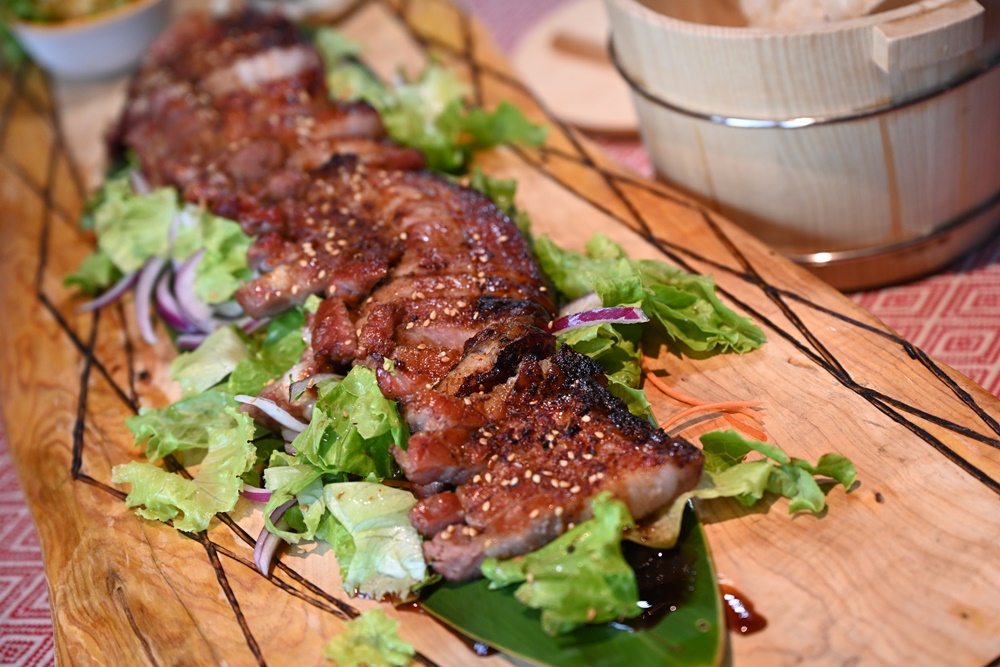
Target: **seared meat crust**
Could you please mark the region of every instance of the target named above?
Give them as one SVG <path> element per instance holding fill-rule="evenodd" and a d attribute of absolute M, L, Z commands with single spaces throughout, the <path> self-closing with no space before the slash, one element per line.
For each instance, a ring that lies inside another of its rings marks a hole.
<path fill-rule="evenodd" d="M 487 557 L 507 558 L 539 548 L 573 525 L 590 517 L 590 499 L 606 490 L 625 502 L 636 520 L 648 516 L 694 486 L 701 475 L 702 454 L 681 438 L 673 438 L 628 411 L 624 404 L 606 389 L 604 371 L 593 361 L 565 346 L 553 353 L 554 342 L 545 347 L 540 340 L 550 335 L 521 327 L 516 331 L 486 330 L 471 342 L 465 360 L 441 386 L 457 387 L 460 394 L 477 382 L 502 398 L 502 405 L 480 389 L 476 400 L 464 399 L 491 416 L 484 426 L 464 430 L 464 440 L 452 431 L 422 431 L 406 452 L 396 452 L 397 459 L 410 478 L 422 483 L 431 477 L 457 488 L 424 498 L 410 514 L 416 528 L 432 539 L 424 546 L 435 570 L 450 580 L 477 577 L 482 560 Z M 484 355 L 491 346 L 493 365 L 487 370 L 481 370 Z"/>

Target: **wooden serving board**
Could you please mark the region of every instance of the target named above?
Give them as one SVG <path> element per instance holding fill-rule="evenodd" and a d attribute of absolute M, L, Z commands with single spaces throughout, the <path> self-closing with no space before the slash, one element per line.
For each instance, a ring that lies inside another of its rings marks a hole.
<path fill-rule="evenodd" d="M 735 665 L 982 665 L 1000 660 L 1000 403 L 986 391 L 914 348 L 850 301 L 727 222 L 676 193 L 623 171 L 573 131 L 549 120 L 553 128 L 544 148 L 499 150 L 480 161 L 487 173 L 519 179 L 518 205 L 531 213 L 536 229 L 571 247 L 580 247 L 592 232 L 603 231 L 640 257 L 662 258 L 694 271 L 714 274 L 724 299 L 764 327 L 770 342 L 757 353 L 696 359 L 663 353 L 657 362 L 671 385 L 700 398 L 762 400 L 768 437 L 794 455 L 812 459 L 830 450 L 850 456 L 858 465 L 859 482 L 849 494 L 833 489 L 824 515 L 788 516 L 785 500 L 748 509 L 724 500 L 700 508 L 718 570 L 751 598 L 770 623 L 762 633 L 731 637 L 729 657 Z M 165 341 L 153 348 L 141 344 L 127 304 L 84 316 L 60 281 L 92 249 L 92 238 L 76 228 L 85 186 L 99 177 L 99 154 L 70 154 L 68 144 L 99 150 L 102 127 L 85 115 L 93 111 L 85 89 L 60 90 L 62 110 L 38 69 L 26 68 L 0 76 L 0 319 L 0 390 L 10 449 L 40 533 L 52 603 L 57 653 L 60 664 L 287 665 L 323 664 L 321 647 L 354 614 L 375 604 L 345 597 L 329 555 L 293 550 L 267 580 L 252 567 L 252 538 L 260 528 L 260 513 L 247 502 L 195 537 L 135 516 L 109 480 L 110 467 L 136 457 L 123 421 L 139 405 L 161 405 L 176 395 L 166 369 L 174 353 Z M 476 22 L 441 0 L 377 1 L 359 7 L 340 19 L 344 29 L 368 43 L 367 59 L 383 74 L 402 63 L 412 72 L 431 54 L 467 77 L 485 106 L 509 98 L 535 120 L 547 120 Z M 463 642 L 425 615 L 392 611 L 427 665 L 505 665 L 503 657 L 475 658 Z M 661 419 L 680 408 L 650 389 Z M 687 433 L 692 436 L 725 423 L 701 417 Z"/>

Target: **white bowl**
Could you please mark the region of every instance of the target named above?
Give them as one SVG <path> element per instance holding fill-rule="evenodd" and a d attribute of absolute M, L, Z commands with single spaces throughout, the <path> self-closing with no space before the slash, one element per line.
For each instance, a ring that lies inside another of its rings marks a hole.
<path fill-rule="evenodd" d="M 138 61 L 150 43 L 168 23 L 171 0 L 136 0 L 120 7 L 83 18 L 53 23 L 14 21 L 10 27 L 25 51 L 42 67 L 56 77 L 71 79 L 92 79 L 120 73 L 128 69 Z"/>

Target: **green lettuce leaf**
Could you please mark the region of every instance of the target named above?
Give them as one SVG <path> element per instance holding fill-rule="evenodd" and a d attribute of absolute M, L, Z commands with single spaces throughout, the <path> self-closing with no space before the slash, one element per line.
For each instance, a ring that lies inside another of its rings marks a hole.
<path fill-rule="evenodd" d="M 126 417 L 126 425 L 133 434 L 135 445 L 144 447 L 144 455 L 151 461 L 156 461 L 174 452 L 207 448 L 212 434 L 221 430 L 231 429 L 237 426 L 225 409 L 236 405 L 230 396 L 223 392 L 208 391 L 160 408 L 141 408 L 138 415 Z"/>
<path fill-rule="evenodd" d="M 541 618 L 543 629 L 550 635 L 562 634 L 587 623 L 601 623 L 637 616 L 643 611 L 638 605 L 638 589 L 634 574 L 622 555 L 620 545 L 623 530 L 634 526 L 626 505 L 605 492 L 592 500 L 594 518 L 580 524 L 537 551 L 505 561 L 486 559 L 482 566 L 482 572 L 490 581 L 490 588 L 495 589 L 521 583 L 514 596 L 529 607 L 542 610 Z"/>
<path fill-rule="evenodd" d="M 595 234 L 587 243 L 584 254 L 562 249 L 545 236 L 536 240 L 535 251 L 542 268 L 566 298 L 574 299 L 594 291 L 600 296 L 604 306 L 639 305 L 650 319 L 659 323 L 669 337 L 698 352 L 719 350 L 744 353 L 760 347 L 765 341 L 764 333 L 747 318 L 738 315 L 719 300 L 715 293 L 714 280 L 709 276 L 692 275 L 657 260 L 630 260 L 622 248 L 603 235 Z"/>
<path fill-rule="evenodd" d="M 111 286 L 123 275 L 108 255 L 102 249 L 98 248 L 86 257 L 76 271 L 64 277 L 63 284 L 67 287 L 78 287 L 84 294 L 95 295 L 104 289 Z"/>
<path fill-rule="evenodd" d="M 631 413 L 639 417 L 643 417 L 655 425 L 656 421 L 652 413 L 652 409 L 644 390 L 632 387 L 614 378 L 609 377 L 608 382 L 608 389 L 610 393 L 623 401 Z"/>
<path fill-rule="evenodd" d="M 103 200 L 95 209 L 93 215 L 99 247 L 123 274 L 138 270 L 150 258 L 155 256 L 166 257 L 169 253 L 169 230 L 171 221 L 177 212 L 177 200 L 175 190 L 168 188 L 160 188 L 146 195 L 137 195 L 132 191 L 127 175 L 107 181 L 103 189 Z"/>
<path fill-rule="evenodd" d="M 264 471 L 265 487 L 272 493 L 264 509 L 265 522 L 268 530 L 282 538 L 286 542 L 297 545 L 300 541 L 313 539 L 319 522 L 306 522 L 305 515 L 314 516 L 313 506 L 319 503 L 319 515 L 323 514 L 325 506 L 322 502 L 322 481 L 323 473 L 314 466 L 300 462 L 299 458 L 277 450 L 271 457 L 269 467 Z M 281 529 L 271 521 L 270 516 L 275 509 L 294 497 L 298 500 L 296 508 L 301 515 L 301 522 L 296 521 L 295 513 L 290 509 L 285 516 L 286 523 L 295 524 L 289 529 Z"/>
<path fill-rule="evenodd" d="M 641 377 L 641 345 L 642 325 L 621 325 L 601 324 L 571 330 L 561 334 L 557 338 L 560 344 L 567 344 L 575 350 L 595 360 L 601 365 L 608 377 L 626 386 L 634 388 L 639 386 Z"/>
<path fill-rule="evenodd" d="M 343 50 L 338 43 L 329 48 L 331 56 L 325 59 L 328 89 L 333 97 L 340 100 L 364 100 L 380 112 L 388 136 L 401 144 L 418 149 L 423 153 L 430 168 L 446 173 L 457 174 L 466 173 L 474 152 L 509 143 L 540 145 L 547 135 L 547 128 L 529 122 L 517 107 L 504 100 L 491 112 L 480 108 L 467 109 L 464 101 L 470 92 L 469 86 L 437 62 L 430 62 L 415 80 L 399 82 L 391 88 L 385 86 L 357 61 L 344 59 Z M 326 35 L 323 40 L 340 42 Z"/>
<path fill-rule="evenodd" d="M 248 359 L 250 352 L 244 338 L 232 327 L 222 327 L 208 336 L 200 346 L 193 351 L 181 354 L 175 358 L 170 367 L 172 377 L 181 385 L 184 398 L 188 398 L 211 388 L 223 381 L 228 376 L 243 362 Z"/>
<path fill-rule="evenodd" d="M 301 332 L 306 320 L 300 309 L 293 309 L 270 321 L 264 338 L 256 337 L 250 339 L 246 356 L 238 362 L 231 372 L 226 389 L 233 394 L 257 395 L 273 380 L 279 377 L 299 361 L 306 345 Z"/>
<path fill-rule="evenodd" d="M 252 239 L 243 232 L 238 223 L 202 211 L 200 229 L 201 235 L 200 246 L 205 252 L 196 269 L 194 288 L 196 295 L 205 302 L 211 304 L 221 303 L 230 299 L 239 287 L 251 277 L 247 262 L 247 255 Z"/>
<path fill-rule="evenodd" d="M 427 579 L 428 573 L 422 550 L 422 539 L 410 523 L 408 512 L 416 503 L 414 496 L 407 491 L 369 482 L 345 482 L 325 485 L 322 496 L 337 525 L 329 527 L 326 536 L 334 546 L 338 559 L 344 589 L 353 594 L 362 594 L 376 599 L 386 596 L 405 600 L 412 595 L 412 591 Z"/>
<path fill-rule="evenodd" d="M 233 510 L 243 485 L 241 476 L 251 468 L 256 458 L 256 451 L 252 443 L 255 427 L 249 416 L 229 406 L 225 411 L 235 424 L 232 428 L 212 429 L 209 434 L 207 452 L 193 478 L 189 479 L 149 463 L 134 461 L 112 468 L 112 482 L 132 485 L 125 502 L 127 506 L 137 508 L 137 512 L 148 520 L 173 521 L 173 526 L 188 533 L 206 530 L 213 514 Z"/>
<path fill-rule="evenodd" d="M 630 536 L 648 545 L 666 548 L 672 547 L 679 533 L 683 507 L 689 499 L 732 498 L 747 506 L 757 503 L 769 492 L 789 499 L 789 514 L 801 511 L 821 512 L 826 508 L 825 497 L 814 477 L 829 477 L 848 489 L 852 486 L 857 476 L 855 465 L 844 456 L 834 453 L 823 454 L 815 465 L 804 460 L 791 457 L 776 445 L 742 437 L 736 430 L 710 432 L 701 436 L 705 461 L 702 478 L 696 489 L 679 497 L 670 508 Z M 752 461 L 744 460 L 752 451 L 761 454 L 766 458 Z"/>
<path fill-rule="evenodd" d="M 317 29 L 312 37 L 327 71 L 331 70 L 340 64 L 345 59 L 359 55 L 363 49 L 362 44 L 352 39 L 340 31 L 326 25 Z"/>
<path fill-rule="evenodd" d="M 396 466 L 389 449 L 394 444 L 403 448 L 409 436 L 407 426 L 400 416 L 395 403 L 384 396 L 379 389 L 374 371 L 357 365 L 345 377 L 317 400 L 310 424 L 292 443 L 302 461 L 307 462 L 323 472 L 352 474 L 362 477 L 374 475 L 380 480 L 396 474 Z"/>
<path fill-rule="evenodd" d="M 326 82 L 330 95 L 334 100 L 351 101 L 365 101 L 381 113 L 393 103 L 393 95 L 389 88 L 383 85 L 369 70 L 359 63 L 347 61 L 342 63 L 331 69 L 327 67 Z"/>
<path fill-rule="evenodd" d="M 238 287 L 251 276 L 245 256 L 252 241 L 236 222 L 222 218 L 192 204 L 178 207 L 176 190 L 163 187 L 142 196 L 133 191 L 127 170 L 109 178 L 98 192 L 87 216 L 97 234 L 98 246 L 94 253 L 87 257 L 77 271 L 64 279 L 67 286 L 78 285 L 85 293 L 94 293 L 111 285 L 120 275 L 140 269 L 150 257 L 158 257 L 185 260 L 199 250 L 204 249 L 204 255 L 197 267 L 194 288 L 197 295 L 209 304 L 221 303 L 230 299 Z M 173 221 L 177 222 L 171 242 L 169 230 Z"/>
<path fill-rule="evenodd" d="M 327 643 L 324 649 L 325 656 L 340 667 L 405 667 L 416 653 L 414 647 L 400 638 L 398 632 L 399 622 L 388 618 L 381 609 L 376 608 L 365 612 L 346 624 L 344 632 L 336 636 Z"/>

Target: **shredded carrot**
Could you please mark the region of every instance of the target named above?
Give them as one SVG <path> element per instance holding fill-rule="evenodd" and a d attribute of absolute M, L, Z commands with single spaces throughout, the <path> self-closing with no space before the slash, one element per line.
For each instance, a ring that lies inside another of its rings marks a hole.
<path fill-rule="evenodd" d="M 710 402 L 689 396 L 666 384 L 661 379 L 654 375 L 651 369 L 643 364 L 646 379 L 665 395 L 678 401 L 689 405 L 696 406 L 706 405 Z M 748 409 L 739 409 L 734 411 L 752 417 L 754 413 Z"/>
<path fill-rule="evenodd" d="M 729 413 L 723 417 L 737 430 L 745 435 L 762 442 L 767 442 L 767 435 L 763 430 L 759 429 L 734 415 L 736 414 Z"/>
<path fill-rule="evenodd" d="M 644 366 L 643 369 L 645 372 L 646 379 L 664 394 L 680 402 L 690 405 L 697 405 L 704 404 L 705 402 L 682 393 L 666 384 L 652 372 L 649 368 Z"/>
<path fill-rule="evenodd" d="M 759 407 L 760 403 L 742 402 L 734 402 L 712 403 L 689 396 L 668 385 L 655 375 L 651 369 L 643 362 L 642 366 L 646 379 L 655 387 L 665 395 L 677 401 L 691 406 L 670 418 L 660 426 L 665 430 L 670 426 L 690 415 L 700 412 L 713 410 L 725 412 L 724 418 L 736 429 L 749 437 L 762 441 L 767 441 L 767 434 L 762 430 L 744 420 L 737 418 L 735 414 L 741 414 L 754 420 L 756 416 L 752 408 Z"/>
<path fill-rule="evenodd" d="M 665 421 L 660 424 L 660 428 L 665 431 L 678 422 L 692 415 L 702 412 L 732 412 L 737 410 L 755 407 L 759 407 L 760 403 L 756 402 L 742 401 L 728 401 L 730 402 L 709 403 L 693 406 L 673 415 Z"/>

